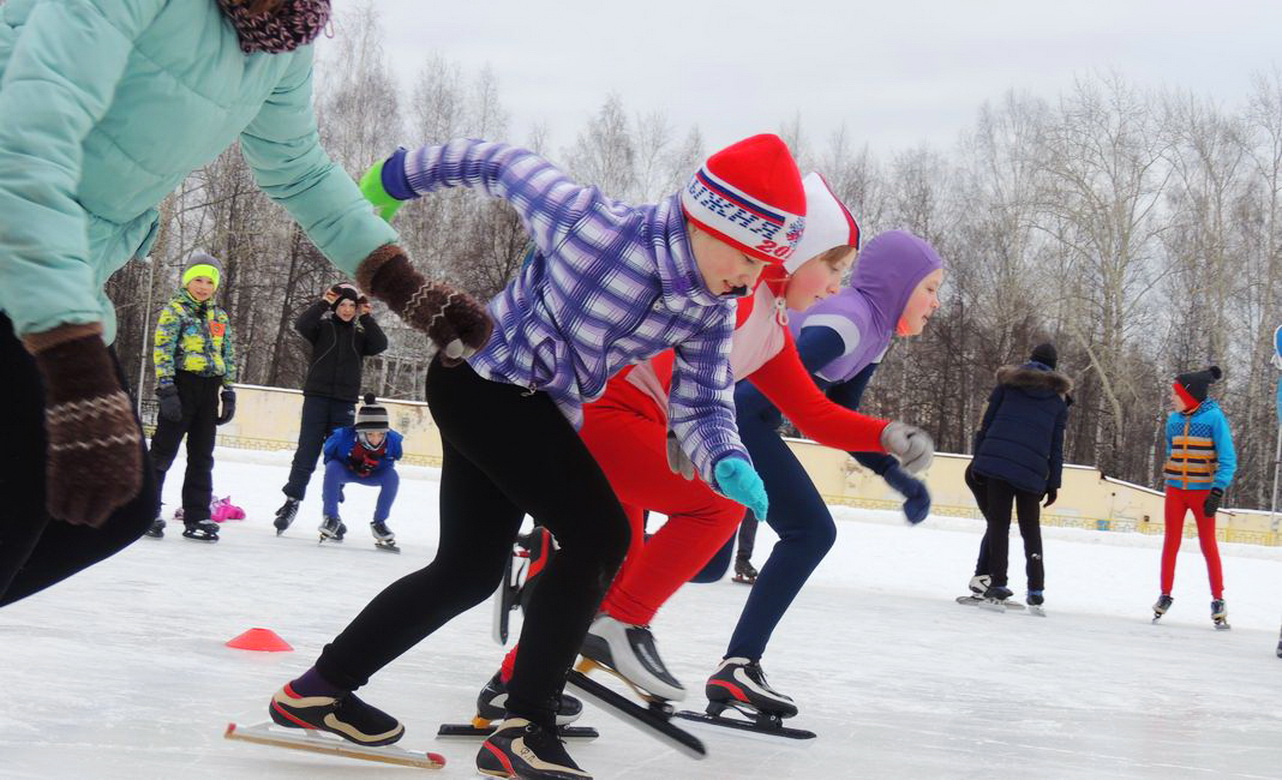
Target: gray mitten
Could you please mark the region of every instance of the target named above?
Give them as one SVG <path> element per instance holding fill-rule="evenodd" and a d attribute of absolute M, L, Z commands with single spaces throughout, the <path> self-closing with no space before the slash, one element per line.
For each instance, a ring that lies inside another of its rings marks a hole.
<path fill-rule="evenodd" d="M 881 433 L 881 442 L 886 451 L 898 458 L 904 469 L 911 473 L 916 474 L 928 468 L 933 459 L 934 446 L 931 438 L 924 430 L 894 420 Z"/>
<path fill-rule="evenodd" d="M 687 480 L 692 480 L 695 475 L 694 465 L 688 456 L 681 447 L 673 431 L 668 431 L 667 438 L 667 453 L 668 465 L 673 473 L 679 474 Z"/>

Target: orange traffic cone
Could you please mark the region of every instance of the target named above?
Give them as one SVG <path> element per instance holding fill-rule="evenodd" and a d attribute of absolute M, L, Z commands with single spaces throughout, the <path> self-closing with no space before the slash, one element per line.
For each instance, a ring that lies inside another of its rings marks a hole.
<path fill-rule="evenodd" d="M 254 651 L 271 652 L 290 651 L 294 649 L 271 629 L 263 628 L 251 628 L 225 643 L 229 647 Z"/>

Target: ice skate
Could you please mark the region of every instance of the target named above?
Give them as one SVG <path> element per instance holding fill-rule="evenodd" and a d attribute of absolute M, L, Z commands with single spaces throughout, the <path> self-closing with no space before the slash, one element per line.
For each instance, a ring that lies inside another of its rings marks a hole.
<path fill-rule="evenodd" d="M 739 583 L 750 584 L 754 584 L 757 578 L 758 572 L 748 558 L 736 558 L 734 569 L 734 581 Z"/>
<path fill-rule="evenodd" d="M 400 549 L 397 545 L 395 539 L 395 535 L 386 525 L 384 521 L 375 521 L 370 524 L 371 532 L 375 540 L 375 544 L 377 548 L 390 552 L 399 553 Z"/>
<path fill-rule="evenodd" d="M 291 683 L 286 685 L 272 697 L 269 708 L 272 721 L 279 725 L 290 728 L 315 729 L 332 733 L 357 744 L 369 746 L 387 745 L 398 741 L 404 733 L 404 727 L 397 719 L 367 704 L 352 693 L 347 693 L 336 696 L 301 696 L 295 692 Z"/>
<path fill-rule="evenodd" d="M 983 595 L 982 599 L 978 605 L 981 609 L 987 609 L 995 611 L 1005 611 L 1008 606 L 1018 606 L 1010 603 L 1010 600 L 1013 595 L 1013 591 L 1009 587 L 998 585 L 990 585 Z"/>
<path fill-rule="evenodd" d="M 219 526 L 211 520 L 202 520 L 192 523 L 185 523 L 185 529 L 182 534 L 184 538 L 191 539 L 197 541 L 214 542 L 218 541 Z"/>
<path fill-rule="evenodd" d="M 1044 606 L 1044 592 L 1041 590 L 1031 590 L 1027 593 L 1025 601 L 1031 614 L 1045 617 L 1046 614 Z"/>
<path fill-rule="evenodd" d="M 476 761 L 477 769 L 482 775 L 527 780 L 591 780 L 591 775 L 581 770 L 568 754 L 561 739 L 554 733 L 523 718 L 513 718 L 504 721 L 493 735 L 489 737 L 479 750 Z"/>
<path fill-rule="evenodd" d="M 288 497 L 285 502 L 276 512 L 273 524 L 277 531 L 278 536 L 284 533 L 289 527 L 297 515 L 299 500 L 291 497 Z"/>
<path fill-rule="evenodd" d="M 344 528 L 340 519 L 336 517 L 325 517 L 319 527 L 319 544 L 328 541 L 342 542 Z"/>
<path fill-rule="evenodd" d="M 1219 630 L 1229 630 L 1231 627 L 1227 621 L 1227 611 L 1225 601 L 1222 599 L 1214 599 L 1211 603 L 1211 615 L 1215 628 Z"/>
<path fill-rule="evenodd" d="M 470 723 L 447 723 L 440 726 L 437 736 L 449 738 L 488 737 L 498 730 L 495 724 L 506 718 L 507 688 L 501 677 L 501 673 L 496 673 L 482 689 L 477 698 L 477 713 Z M 559 697 L 556 719 L 557 735 L 564 740 L 590 740 L 598 737 L 599 733 L 595 728 L 569 725 L 579 718 L 583 711 L 582 701 L 563 692 Z"/>
<path fill-rule="evenodd" d="M 581 651 L 584 658 L 615 673 L 641 693 L 667 701 L 681 701 L 686 697 L 686 691 L 679 681 L 668 671 L 658 652 L 650 627 L 625 624 L 606 614 L 601 614 L 592 622 Z"/>
<path fill-rule="evenodd" d="M 1164 614 L 1169 610 L 1173 603 L 1172 597 L 1168 594 L 1162 593 L 1153 606 L 1154 617 L 1152 619 L 1152 623 L 1157 623 Z"/>
<path fill-rule="evenodd" d="M 150 538 L 161 539 L 164 535 L 164 529 L 166 526 L 166 522 L 162 517 L 157 517 L 153 522 L 149 528 L 145 531 L 145 535 Z"/>
<path fill-rule="evenodd" d="M 706 712 L 712 716 L 719 716 L 726 708 L 733 708 L 758 721 L 775 721 L 795 716 L 798 712 L 795 702 L 789 697 L 771 688 L 759 663 L 740 657 L 724 659 L 718 668 L 706 682 L 705 693 L 709 701 Z"/>

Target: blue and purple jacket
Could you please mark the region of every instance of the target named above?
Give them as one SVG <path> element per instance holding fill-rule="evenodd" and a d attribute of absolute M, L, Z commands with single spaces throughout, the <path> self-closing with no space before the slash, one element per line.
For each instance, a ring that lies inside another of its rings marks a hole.
<path fill-rule="evenodd" d="M 726 456 L 751 461 L 738 436 L 733 405 L 733 380 L 729 358 L 736 303 L 709 292 L 697 268 L 677 194 L 652 205 L 631 206 L 576 183 L 550 163 L 530 151 L 508 145 L 475 140 L 453 140 L 443 145 L 419 148 L 402 156 L 405 185 L 413 193 L 388 190 L 396 197 L 415 197 L 447 187 L 466 186 L 506 200 L 516 211 L 536 247 L 531 259 L 487 308 L 497 326 L 486 348 L 468 360 L 481 377 L 548 393 L 575 428 L 582 425 L 582 406 L 602 396 L 609 378 L 620 369 L 675 347 L 675 367 L 669 402 L 670 426 L 704 479 L 715 486 L 714 466 Z"/>

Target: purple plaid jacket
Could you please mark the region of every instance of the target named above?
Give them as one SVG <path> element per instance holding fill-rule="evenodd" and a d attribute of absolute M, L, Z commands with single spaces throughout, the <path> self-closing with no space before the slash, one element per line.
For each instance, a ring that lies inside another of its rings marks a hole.
<path fill-rule="evenodd" d="M 405 156 L 405 173 L 415 196 L 446 187 L 467 186 L 506 200 L 517 212 L 536 247 L 533 256 L 511 283 L 488 304 L 497 327 L 487 347 L 469 360 L 471 367 L 488 379 L 548 393 L 576 429 L 583 423 L 582 406 L 602 396 L 609 378 L 619 370 L 673 346 L 676 357 L 669 401 L 670 426 L 706 482 L 715 486 L 714 466 L 726 456 L 751 461 L 738 436 L 733 405 L 733 379 L 729 362 L 735 303 L 710 293 L 696 267 L 677 195 L 656 204 L 634 207 L 604 196 L 597 188 L 579 185 L 546 160 L 522 148 L 475 140 L 454 140 L 444 145 L 419 148 Z"/>

